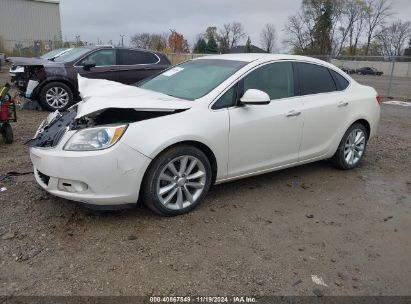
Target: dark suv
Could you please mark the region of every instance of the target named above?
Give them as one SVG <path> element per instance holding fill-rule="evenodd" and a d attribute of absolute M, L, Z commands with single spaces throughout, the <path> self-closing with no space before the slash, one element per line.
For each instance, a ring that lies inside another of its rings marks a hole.
<path fill-rule="evenodd" d="M 70 105 L 79 100 L 77 74 L 88 78 L 105 79 L 126 84 L 133 84 L 165 69 L 171 65 L 167 57 L 161 53 L 147 50 L 137 49 L 109 47 L 86 47 L 76 48 L 56 58 L 52 61 L 45 60 L 45 61 L 34 60 L 20 65 L 13 66 L 11 70 L 12 81 L 19 89 L 22 95 L 29 99 L 38 100 L 43 108 L 50 111 L 67 109 Z"/>

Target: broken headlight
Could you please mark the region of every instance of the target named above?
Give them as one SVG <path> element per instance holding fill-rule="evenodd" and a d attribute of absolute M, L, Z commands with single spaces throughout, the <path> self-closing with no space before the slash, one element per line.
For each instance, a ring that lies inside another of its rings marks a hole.
<path fill-rule="evenodd" d="M 64 146 L 64 150 L 71 151 L 86 151 L 101 150 L 106 149 L 116 144 L 124 133 L 128 125 L 112 125 L 110 126 L 106 126 L 90 128 L 84 129 L 76 132 L 68 141 Z"/>

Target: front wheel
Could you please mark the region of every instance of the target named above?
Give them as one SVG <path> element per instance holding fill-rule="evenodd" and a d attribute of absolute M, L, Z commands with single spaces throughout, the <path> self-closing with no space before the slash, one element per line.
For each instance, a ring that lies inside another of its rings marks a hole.
<path fill-rule="evenodd" d="M 142 188 L 142 196 L 147 206 L 155 212 L 161 215 L 168 216 L 173 216 L 187 213 L 196 208 L 207 193 L 210 187 L 212 178 L 212 172 L 210 162 L 204 153 L 200 150 L 194 147 L 186 145 L 181 145 L 170 148 L 158 156 L 149 167 L 144 178 Z"/>
<path fill-rule="evenodd" d="M 55 110 L 63 111 L 67 109 L 73 102 L 73 93 L 70 87 L 63 83 L 59 82 L 51 82 L 53 83 L 46 84 L 43 88 L 40 93 L 40 103 L 45 110 L 50 111 L 57 111 Z"/>
<path fill-rule="evenodd" d="M 363 158 L 366 148 L 368 136 L 368 133 L 364 125 L 359 123 L 355 123 L 348 129 L 344 135 L 334 156 L 333 155 L 333 160 L 337 167 L 344 170 L 352 169 L 358 166 L 361 162 Z"/>

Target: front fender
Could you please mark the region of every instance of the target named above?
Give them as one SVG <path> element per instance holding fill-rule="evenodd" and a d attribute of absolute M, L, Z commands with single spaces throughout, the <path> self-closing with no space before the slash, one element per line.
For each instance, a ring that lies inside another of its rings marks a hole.
<path fill-rule="evenodd" d="M 39 97 L 41 91 L 45 85 L 51 82 L 61 82 L 69 86 L 73 91 L 73 95 L 75 99 L 78 99 L 79 94 L 78 93 L 78 86 L 77 82 L 72 79 L 68 77 L 63 76 L 48 76 L 48 77 L 40 82 L 33 92 L 33 97 Z"/>
<path fill-rule="evenodd" d="M 156 158 L 161 152 L 171 146 L 181 142 L 192 141 L 198 142 L 207 146 L 215 155 L 218 169 L 217 178 L 225 177 L 227 175 L 228 153 L 229 119 L 228 111 L 209 111 L 208 109 L 196 108 L 182 112 L 147 120 L 131 123 L 128 128 L 122 139 L 123 142 L 143 154 L 152 159 Z"/>

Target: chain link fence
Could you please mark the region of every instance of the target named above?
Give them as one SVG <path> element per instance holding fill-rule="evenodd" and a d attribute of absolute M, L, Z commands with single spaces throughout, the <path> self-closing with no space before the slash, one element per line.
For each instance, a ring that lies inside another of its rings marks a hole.
<path fill-rule="evenodd" d="M 338 67 L 362 84 L 372 86 L 378 91 L 380 95 L 386 98 L 392 98 L 404 100 L 411 100 L 411 57 L 403 56 L 312 56 L 327 61 Z"/>
<path fill-rule="evenodd" d="M 330 56 L 311 56 L 329 62 L 340 68 L 360 83 L 366 85 L 374 87 L 382 97 L 411 101 L 411 57 L 401 56 L 394 56 L 390 57 L 384 56 L 340 56 L 336 57 Z M 167 54 L 173 65 L 188 60 L 208 55 L 206 54 Z"/>

